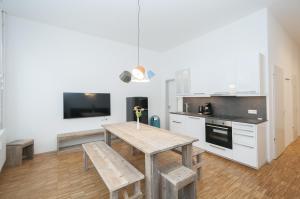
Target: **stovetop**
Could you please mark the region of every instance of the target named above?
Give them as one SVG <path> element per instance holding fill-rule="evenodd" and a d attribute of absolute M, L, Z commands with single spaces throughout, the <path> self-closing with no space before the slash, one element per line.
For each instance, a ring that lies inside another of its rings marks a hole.
<path fill-rule="evenodd" d="M 234 116 L 226 115 L 206 115 L 197 113 L 183 112 L 169 112 L 175 114 L 186 115 L 196 117 L 210 118 L 216 120 L 220 120 L 236 122 L 246 123 L 253 124 L 258 124 L 268 121 L 265 119 L 257 119 L 243 118 Z"/>

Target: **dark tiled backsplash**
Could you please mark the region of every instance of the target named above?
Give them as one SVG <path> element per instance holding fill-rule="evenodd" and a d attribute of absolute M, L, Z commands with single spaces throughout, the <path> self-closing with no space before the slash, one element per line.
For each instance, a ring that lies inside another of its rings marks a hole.
<path fill-rule="evenodd" d="M 183 98 L 183 110 L 185 110 L 184 102 L 189 104 L 189 112 L 198 113 L 198 107 L 205 104 L 210 102 L 212 104 L 213 114 L 216 115 L 225 115 L 244 118 L 255 119 L 260 118 L 267 119 L 266 101 L 266 97 L 259 96 L 251 97 L 234 97 L 230 96 L 226 97 L 223 96 L 219 97 L 187 97 Z M 248 110 L 257 110 L 257 115 L 248 114 Z"/>

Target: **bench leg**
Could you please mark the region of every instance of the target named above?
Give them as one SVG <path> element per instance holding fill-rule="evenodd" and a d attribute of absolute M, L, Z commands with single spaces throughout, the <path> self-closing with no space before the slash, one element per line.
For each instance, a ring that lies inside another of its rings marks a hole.
<path fill-rule="evenodd" d="M 199 180 L 201 177 L 201 170 L 202 166 L 198 168 L 197 169 L 197 179 Z M 201 154 L 200 154 L 196 156 L 196 164 L 200 164 L 201 162 Z"/>
<path fill-rule="evenodd" d="M 105 130 L 104 134 L 105 142 L 107 145 L 111 146 L 111 133 L 109 131 Z"/>
<path fill-rule="evenodd" d="M 163 177 L 162 176 L 161 183 L 161 199 L 178 199 L 178 197 L 180 194 L 177 189 L 170 184 L 170 182 L 169 182 Z"/>
<path fill-rule="evenodd" d="M 119 199 L 118 195 L 118 191 L 113 191 L 115 192 L 111 192 L 110 195 L 110 199 Z"/>
<path fill-rule="evenodd" d="M 124 199 L 142 199 L 143 194 L 142 194 L 141 190 L 140 181 L 135 183 L 134 184 L 134 191 L 132 196 L 130 197 L 129 198 L 128 193 L 126 190 L 124 193 Z"/>
<path fill-rule="evenodd" d="M 88 158 L 86 153 L 84 150 L 83 155 L 83 166 L 85 171 L 89 170 L 88 169 Z"/>
<path fill-rule="evenodd" d="M 134 186 L 134 196 L 133 194 L 132 199 L 141 199 L 143 194 L 142 195 L 140 181 L 139 181 L 135 183 Z"/>
<path fill-rule="evenodd" d="M 194 182 L 188 185 L 188 186 L 183 189 L 183 197 L 179 197 L 181 198 L 186 199 L 196 199 L 196 183 Z"/>
<path fill-rule="evenodd" d="M 23 149 L 23 154 L 25 155 L 26 159 L 33 159 L 34 149 L 33 145 L 30 145 L 24 148 Z"/>

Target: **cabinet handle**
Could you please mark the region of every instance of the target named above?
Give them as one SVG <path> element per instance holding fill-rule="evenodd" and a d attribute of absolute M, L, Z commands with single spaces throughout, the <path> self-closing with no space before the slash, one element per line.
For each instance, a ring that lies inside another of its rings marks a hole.
<path fill-rule="evenodd" d="M 249 148 L 254 149 L 254 147 L 243 144 L 235 143 L 234 144 L 238 145 Z"/>
<path fill-rule="evenodd" d="M 227 149 L 220 147 L 210 144 L 209 143 L 210 146 L 224 151 Z"/>
<path fill-rule="evenodd" d="M 237 128 L 232 128 L 235 130 L 245 131 L 253 133 L 255 132 L 252 130 L 241 129 Z"/>
<path fill-rule="evenodd" d="M 181 122 L 175 121 L 171 121 L 174 123 L 181 124 Z"/>
<path fill-rule="evenodd" d="M 250 135 L 243 134 L 239 133 L 234 133 L 234 135 L 239 135 L 247 137 L 251 137 L 254 138 L 254 136 Z"/>
<path fill-rule="evenodd" d="M 239 126 L 250 127 L 252 127 L 253 129 L 254 125 L 248 124 L 242 124 L 240 123 L 235 125 Z"/>
<path fill-rule="evenodd" d="M 195 117 L 189 116 L 189 118 L 194 119 L 201 119 L 199 117 Z"/>
<path fill-rule="evenodd" d="M 204 95 L 206 93 L 192 93 L 195 95 Z"/>

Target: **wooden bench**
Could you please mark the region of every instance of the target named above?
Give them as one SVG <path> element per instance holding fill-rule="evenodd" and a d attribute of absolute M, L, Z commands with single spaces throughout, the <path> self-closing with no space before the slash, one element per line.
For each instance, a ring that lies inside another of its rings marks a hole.
<path fill-rule="evenodd" d="M 91 140 L 93 141 L 97 141 L 101 139 L 104 134 L 104 129 L 96 129 L 92 130 L 87 130 L 83 131 L 73 132 L 58 134 L 57 137 L 57 150 L 58 152 L 64 149 L 72 148 L 76 147 L 80 147 L 84 142 L 81 141 L 81 142 L 74 144 L 73 143 L 70 145 L 66 145 L 67 142 L 79 140 L 85 138 L 90 138 L 94 136 L 102 136 L 97 140 Z M 92 142 L 90 141 L 85 141 L 85 143 L 87 142 Z"/>
<path fill-rule="evenodd" d="M 192 170 L 184 166 L 179 166 L 179 167 L 166 171 L 162 171 L 161 176 L 161 193 L 162 199 L 176 199 L 181 198 L 196 199 L 196 180 L 197 176 L 195 172 Z M 193 190 L 191 191 L 186 191 L 188 190 Z"/>
<path fill-rule="evenodd" d="M 199 180 L 201 176 L 202 162 L 202 153 L 206 152 L 203 149 L 193 146 L 192 150 L 193 164 L 193 170 L 196 171 L 197 171 L 197 176 Z M 173 150 L 175 152 L 181 155 L 182 154 L 182 150 L 181 147 L 179 148 L 177 148 Z"/>
<path fill-rule="evenodd" d="M 22 160 L 25 159 L 33 159 L 34 151 L 34 140 L 32 139 L 25 139 L 23 140 L 16 140 L 12 142 L 8 143 L 7 142 L 6 148 L 7 146 L 6 164 L 9 166 L 17 166 L 22 165 Z"/>
<path fill-rule="evenodd" d="M 87 170 L 88 168 L 88 159 L 90 159 L 98 173 L 101 177 L 109 190 L 110 194 L 110 199 L 118 199 L 119 191 L 124 188 L 132 184 L 134 185 L 134 191 L 133 196 L 129 197 L 127 191 L 124 192 L 124 199 L 138 199 L 142 198 L 142 194 L 140 185 L 140 181 L 144 179 L 144 175 L 140 172 L 122 157 L 110 147 L 102 141 L 95 142 L 84 144 L 82 145 L 84 154 L 83 158 L 84 164 L 84 169 Z"/>

